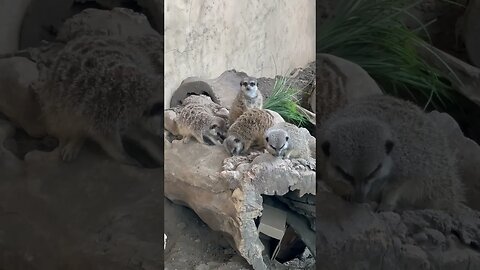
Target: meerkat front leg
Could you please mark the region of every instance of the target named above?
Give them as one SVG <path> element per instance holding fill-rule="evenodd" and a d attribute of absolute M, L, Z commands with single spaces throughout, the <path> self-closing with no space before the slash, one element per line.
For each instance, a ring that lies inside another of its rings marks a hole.
<path fill-rule="evenodd" d="M 135 166 L 137 167 L 141 167 L 141 164 L 137 161 L 129 156 L 128 156 L 123 147 L 123 146 L 119 132 L 114 132 L 107 134 L 99 135 L 95 136 L 95 139 L 110 157 L 117 161 L 127 165 Z"/>
<path fill-rule="evenodd" d="M 384 191 L 384 192 L 381 197 L 381 201 L 377 207 L 377 212 L 381 212 L 392 211 L 396 208 L 398 200 L 400 196 L 401 191 L 399 187 L 391 189 Z"/>
<path fill-rule="evenodd" d="M 60 143 L 60 155 L 62 160 L 67 161 L 71 161 L 77 157 L 82 147 L 84 142 L 84 138 L 71 138 L 69 139 L 62 139 Z"/>

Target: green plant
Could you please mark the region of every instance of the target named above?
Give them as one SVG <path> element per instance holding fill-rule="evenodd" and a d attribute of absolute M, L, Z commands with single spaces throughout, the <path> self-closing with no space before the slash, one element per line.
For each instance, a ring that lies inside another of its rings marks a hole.
<path fill-rule="evenodd" d="M 425 45 L 425 41 L 414 31 L 409 29 L 401 22 L 406 15 L 414 18 L 407 10 L 416 5 L 421 1 L 414 2 L 406 0 L 339 0 L 337 6 L 334 17 L 330 18 L 318 29 L 317 38 L 317 52 L 326 53 L 338 56 L 358 64 L 370 74 L 385 92 L 398 96 L 408 94 L 415 100 L 422 95 L 427 102 L 426 108 L 430 102 L 435 107 L 445 106 L 445 100 L 452 100 L 450 84 L 441 76 L 439 71 L 425 62 L 417 52 L 417 47 Z M 423 31 L 429 39 L 428 33 L 422 25 Z"/>
<path fill-rule="evenodd" d="M 299 102 L 298 98 L 300 90 L 292 86 L 292 81 L 286 77 L 282 76 L 278 76 L 275 81 L 275 83 L 270 96 L 266 99 L 263 105 L 263 109 L 269 109 L 278 113 L 288 122 L 292 123 L 298 126 L 304 126 L 307 122 L 307 118 L 305 114 L 300 110 L 298 106 Z"/>

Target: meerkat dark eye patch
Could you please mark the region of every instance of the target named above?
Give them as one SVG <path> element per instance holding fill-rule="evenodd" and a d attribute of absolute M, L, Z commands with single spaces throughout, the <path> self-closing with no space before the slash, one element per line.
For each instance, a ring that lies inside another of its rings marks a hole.
<path fill-rule="evenodd" d="M 330 143 L 327 141 L 321 144 L 321 148 L 323 152 L 325 155 L 325 156 L 329 157 L 330 155 Z"/>
<path fill-rule="evenodd" d="M 251 83 L 250 81 L 250 86 L 252 86 L 252 87 L 256 85 L 256 83 L 252 81 Z"/>
<path fill-rule="evenodd" d="M 394 143 L 392 141 L 388 140 L 387 140 L 385 144 L 386 153 L 389 154 L 390 154 L 393 149 L 394 145 Z"/>
<path fill-rule="evenodd" d="M 246 87 L 248 84 L 247 82 L 243 82 L 240 84 Z"/>
<path fill-rule="evenodd" d="M 266 142 L 269 142 L 269 138 L 267 137 L 265 138 Z"/>
<path fill-rule="evenodd" d="M 235 143 L 239 143 L 241 141 L 237 138 L 235 138 L 234 141 Z"/>
<path fill-rule="evenodd" d="M 347 173 L 341 168 L 339 166 L 335 166 L 335 170 L 342 175 L 343 178 L 348 181 L 352 183 L 354 182 L 354 177 Z"/>
<path fill-rule="evenodd" d="M 367 177 L 367 180 L 373 178 L 381 169 L 383 165 L 381 162 Z"/>
<path fill-rule="evenodd" d="M 286 136 L 286 141 L 290 140 L 289 139 L 289 136 Z"/>
<path fill-rule="evenodd" d="M 219 126 L 217 124 L 213 124 L 210 128 L 211 129 L 215 129 Z"/>

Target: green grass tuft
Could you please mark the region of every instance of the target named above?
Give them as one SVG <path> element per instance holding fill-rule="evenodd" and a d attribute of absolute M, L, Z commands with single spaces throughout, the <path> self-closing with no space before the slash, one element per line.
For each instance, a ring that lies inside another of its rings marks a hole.
<path fill-rule="evenodd" d="M 308 121 L 304 113 L 297 108 L 299 103 L 298 96 L 300 91 L 292 86 L 290 80 L 285 77 L 277 77 L 271 94 L 265 101 L 263 107 L 264 109 L 268 109 L 274 111 L 278 113 L 283 117 L 285 121 L 292 123 L 298 126 L 305 126 Z"/>
<path fill-rule="evenodd" d="M 317 51 L 334 55 L 356 63 L 366 70 L 379 85 L 383 91 L 396 96 L 404 96 L 409 95 L 414 99 L 421 97 L 427 101 L 426 108 L 431 101 L 434 107 L 445 106 L 445 101 L 452 101 L 450 92 L 451 87 L 435 68 L 429 65 L 418 55 L 416 48 L 425 42 L 419 35 L 405 26 L 401 20 L 406 16 L 413 16 L 406 11 L 418 3 L 406 0 L 339 0 L 337 6 L 335 17 L 330 18 L 318 29 L 317 42 Z M 421 26 L 425 33 L 428 38 L 425 27 Z"/>

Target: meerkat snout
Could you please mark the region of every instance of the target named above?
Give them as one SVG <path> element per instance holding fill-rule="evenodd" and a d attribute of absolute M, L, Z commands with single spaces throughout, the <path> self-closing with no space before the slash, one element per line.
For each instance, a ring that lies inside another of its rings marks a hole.
<path fill-rule="evenodd" d="M 336 131 L 327 137 L 328 139 L 321 144 L 322 151 L 329 165 L 328 175 L 332 178 L 339 179 L 352 186 L 351 200 L 360 203 L 366 202 L 369 195 L 373 188 L 379 186 L 383 185 L 383 181 L 390 173 L 393 164 L 391 155 L 394 145 L 389 133 L 383 125 L 378 124 L 373 121 L 366 120 L 364 121 L 346 121 L 337 125 L 331 129 Z M 377 142 L 385 142 L 378 144 Z"/>
<path fill-rule="evenodd" d="M 226 138 L 223 143 L 229 154 L 233 156 L 242 154 L 243 149 L 243 144 L 240 139 L 235 137 L 236 136 L 230 136 Z"/>

